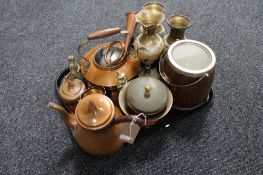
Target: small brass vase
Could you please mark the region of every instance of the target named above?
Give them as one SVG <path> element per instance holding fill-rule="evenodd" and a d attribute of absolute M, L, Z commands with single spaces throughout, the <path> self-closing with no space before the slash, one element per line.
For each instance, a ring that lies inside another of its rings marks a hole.
<path fill-rule="evenodd" d="M 165 11 L 165 6 L 162 4 L 158 2 L 149 2 L 145 4 L 144 3 L 143 9 L 146 10 L 150 10 L 154 9 L 162 13 L 166 12 Z M 163 25 L 159 25 L 161 26 L 157 26 L 156 31 L 156 33 L 160 35 L 160 36 L 164 36 L 165 34 L 165 29 Z M 143 31 L 143 27 L 141 25 L 140 29 L 140 33 L 144 32 Z"/>
<path fill-rule="evenodd" d="M 136 15 L 136 21 L 142 25 L 143 29 L 143 33 L 139 35 L 136 39 L 135 44 L 135 48 L 138 57 L 144 64 L 149 65 L 153 64 L 154 62 L 155 61 L 159 59 L 163 51 L 164 47 L 163 41 L 161 37 L 156 33 L 156 28 L 161 25 L 165 18 L 164 14 L 154 9 L 150 10 L 143 10 L 139 11 Z"/>
<path fill-rule="evenodd" d="M 169 34 L 164 36 L 163 39 L 165 47 L 166 48 L 167 48 L 176 41 L 179 40 L 185 39 L 186 38 L 184 34 L 186 29 L 190 26 L 191 22 L 186 16 L 180 15 L 172 15 L 174 16 L 170 16 L 167 20 L 167 22 L 170 27 L 170 32 Z"/>

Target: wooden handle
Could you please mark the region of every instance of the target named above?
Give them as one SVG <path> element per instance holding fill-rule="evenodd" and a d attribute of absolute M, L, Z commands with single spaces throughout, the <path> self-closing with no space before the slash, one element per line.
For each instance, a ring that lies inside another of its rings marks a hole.
<path fill-rule="evenodd" d="M 114 35 L 121 32 L 121 28 L 117 27 L 118 28 L 110 28 L 97 31 L 89 34 L 87 38 L 87 39 L 92 40 L 106 37 Z"/>

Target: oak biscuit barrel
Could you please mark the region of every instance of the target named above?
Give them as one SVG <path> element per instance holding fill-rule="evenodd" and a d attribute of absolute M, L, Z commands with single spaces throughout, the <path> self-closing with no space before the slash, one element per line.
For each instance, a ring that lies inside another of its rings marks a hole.
<path fill-rule="evenodd" d="M 181 110 L 190 110 L 198 107 L 205 101 L 208 96 L 210 90 L 214 79 L 216 58 L 214 52 L 206 45 L 198 41 L 185 39 L 184 40 L 177 41 L 171 45 L 167 51 L 160 60 L 159 66 L 160 72 L 162 79 L 171 90 L 173 95 L 174 101 L 174 108 Z"/>

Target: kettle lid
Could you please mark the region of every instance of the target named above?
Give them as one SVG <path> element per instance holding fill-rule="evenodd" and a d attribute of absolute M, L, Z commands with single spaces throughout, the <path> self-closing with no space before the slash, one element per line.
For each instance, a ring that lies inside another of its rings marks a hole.
<path fill-rule="evenodd" d="M 93 130 L 97 130 L 105 127 L 110 124 L 114 116 L 114 107 L 113 103 L 107 96 L 100 94 L 93 94 L 86 96 L 82 99 L 81 99 L 76 108 L 76 118 L 79 124 L 83 127 L 87 129 Z"/>

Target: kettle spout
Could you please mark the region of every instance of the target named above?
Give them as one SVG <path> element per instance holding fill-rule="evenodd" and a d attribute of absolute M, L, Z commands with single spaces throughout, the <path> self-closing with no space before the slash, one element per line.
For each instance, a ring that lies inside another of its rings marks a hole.
<path fill-rule="evenodd" d="M 72 114 L 68 112 L 61 106 L 55 103 L 51 102 L 49 102 L 48 105 L 49 108 L 52 108 L 59 112 L 62 116 L 62 118 L 67 126 L 68 126 L 74 129 L 77 123 L 75 118 L 74 114 Z"/>

